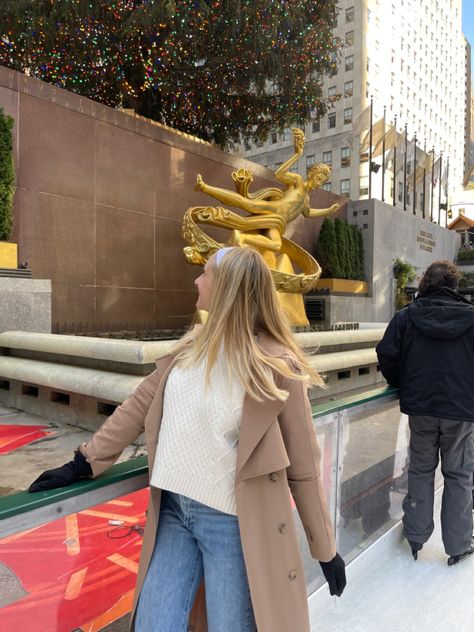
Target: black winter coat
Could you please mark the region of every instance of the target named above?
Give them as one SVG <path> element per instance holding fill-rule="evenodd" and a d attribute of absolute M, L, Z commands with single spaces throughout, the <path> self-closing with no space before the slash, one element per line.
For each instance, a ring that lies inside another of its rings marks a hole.
<path fill-rule="evenodd" d="M 382 339 L 376 348 L 381 371 L 389 384 L 400 388 L 400 408 L 403 413 L 474 422 L 474 305 L 453 290 L 442 288 L 419 298 L 396 314 L 389 324 Z"/>

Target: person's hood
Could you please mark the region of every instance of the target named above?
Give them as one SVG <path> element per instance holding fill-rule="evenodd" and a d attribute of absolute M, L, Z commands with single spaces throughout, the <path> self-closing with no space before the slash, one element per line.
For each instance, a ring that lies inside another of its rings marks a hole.
<path fill-rule="evenodd" d="M 457 292 L 448 288 L 443 288 L 430 292 L 422 297 L 418 297 L 407 308 L 409 317 L 413 324 L 424 336 L 432 338 L 451 339 L 458 338 L 474 325 L 474 305 L 468 301 Z"/>

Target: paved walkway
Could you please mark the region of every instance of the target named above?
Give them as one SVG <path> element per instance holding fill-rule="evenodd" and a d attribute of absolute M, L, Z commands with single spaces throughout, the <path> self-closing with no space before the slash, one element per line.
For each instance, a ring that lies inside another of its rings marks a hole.
<path fill-rule="evenodd" d="M 86 441 L 92 436 L 92 432 L 65 423 L 53 422 L 40 416 L 17 410 L 0 406 L 0 437 L 2 436 L 1 427 L 14 425 L 39 426 L 47 426 L 46 430 L 51 433 L 39 440 L 28 443 L 6 454 L 0 455 L 0 467 L 1 471 L 0 488 L 0 496 L 9 495 L 26 489 L 44 470 L 57 467 L 71 460 L 74 456 L 74 452 L 81 443 Z M 130 446 L 123 451 L 119 461 L 127 460 L 144 453 L 144 449 Z"/>

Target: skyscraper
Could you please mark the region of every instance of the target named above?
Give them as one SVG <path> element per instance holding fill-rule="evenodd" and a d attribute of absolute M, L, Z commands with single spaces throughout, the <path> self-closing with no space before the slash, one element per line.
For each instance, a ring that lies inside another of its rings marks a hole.
<path fill-rule="evenodd" d="M 305 153 L 297 167 L 301 174 L 314 162 L 328 163 L 332 169 L 331 180 L 323 188 L 356 200 L 370 196 L 413 210 L 417 214 L 429 213 L 431 182 L 435 184 L 434 194 L 436 217 L 440 184 L 444 201 L 451 190 L 463 180 L 466 169 L 466 122 L 470 116 L 468 53 L 469 45 L 461 32 L 461 0 L 341 0 L 339 16 L 333 32 L 343 41 L 338 72 L 324 79 L 324 95 L 335 100 L 325 117 L 305 125 L 306 141 Z M 292 138 L 289 129 L 280 134 L 275 129 L 264 144 L 248 146 L 242 151 L 246 157 L 273 170 L 286 160 L 292 152 Z M 371 100 L 373 104 L 372 131 L 372 171 L 369 179 L 369 118 Z M 385 130 L 385 162 L 381 157 Z M 394 169 L 394 150 L 398 140 Z M 383 121 L 384 109 L 386 113 L 385 127 Z M 406 129 L 406 139 L 400 134 Z"/>

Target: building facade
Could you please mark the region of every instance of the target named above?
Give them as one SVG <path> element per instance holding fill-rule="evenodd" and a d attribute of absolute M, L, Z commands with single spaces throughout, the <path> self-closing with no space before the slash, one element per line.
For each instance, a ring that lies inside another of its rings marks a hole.
<path fill-rule="evenodd" d="M 470 113 L 470 70 L 467 66 L 470 48 L 461 31 L 461 0 L 341 0 L 339 15 L 333 32 L 344 42 L 338 73 L 324 78 L 323 95 L 336 99 L 326 116 L 305 126 L 306 142 L 305 153 L 296 168 L 302 175 L 313 162 L 328 163 L 332 169 L 331 180 L 323 188 L 356 200 L 370 196 L 389 202 L 423 216 L 446 223 L 445 210 L 438 215 L 440 202 L 448 202 L 451 193 L 463 180 L 467 169 Z M 292 138 L 289 129 L 280 134 L 275 129 L 264 144 L 241 147 L 245 157 L 274 170 L 292 154 Z M 387 149 L 384 170 L 380 143 L 384 110 L 386 114 L 385 132 L 388 144 L 390 126 L 395 125 L 398 132 L 407 131 L 407 143 L 399 136 L 398 161 L 395 167 Z M 373 104 L 373 149 L 377 147 L 372 158 L 373 168 L 369 179 L 368 141 L 369 113 L 371 99 Z M 366 137 L 364 154 L 360 156 L 360 143 Z M 403 155 L 406 149 L 407 158 L 406 177 Z M 431 182 L 436 184 L 431 195 Z M 417 165 L 417 177 L 412 177 Z M 430 212 L 431 197 L 434 208 Z"/>

